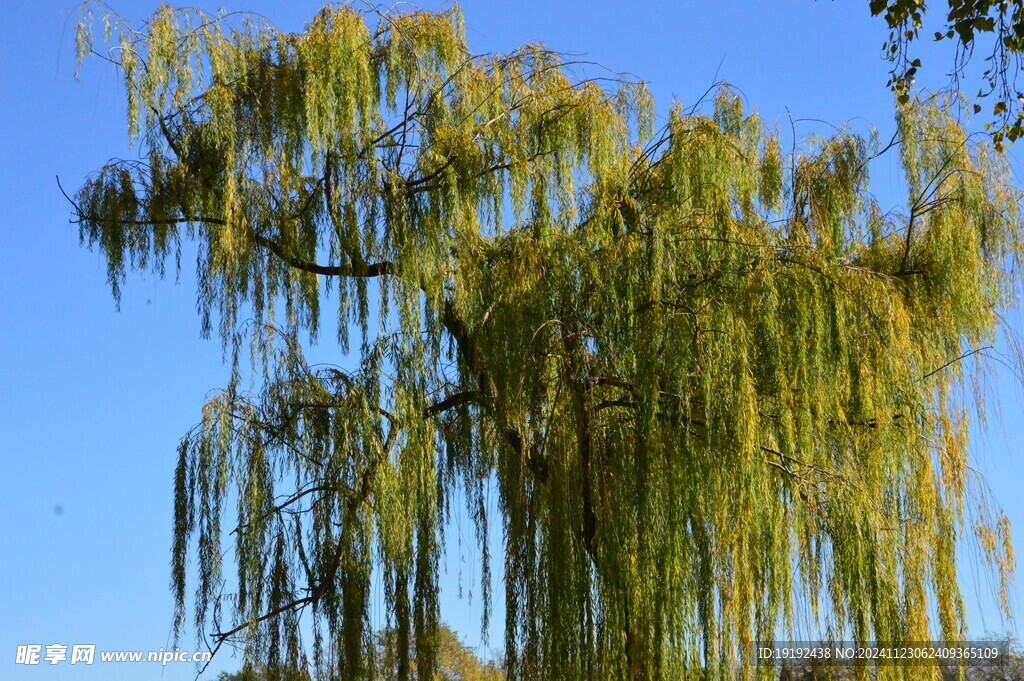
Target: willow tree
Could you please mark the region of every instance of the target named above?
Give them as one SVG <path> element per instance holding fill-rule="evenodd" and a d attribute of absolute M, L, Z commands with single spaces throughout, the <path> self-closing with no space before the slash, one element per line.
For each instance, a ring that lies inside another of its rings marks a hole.
<path fill-rule="evenodd" d="M 905 212 L 881 210 L 868 190 L 868 163 L 885 149 L 846 130 L 790 148 L 726 87 L 705 108 L 674 107 L 658 131 L 645 85 L 530 44 L 504 56 L 469 52 L 459 10 L 380 13 L 328 5 L 299 33 L 282 32 L 259 18 L 163 8 L 137 29 L 107 16 L 107 54 L 124 76 L 130 135 L 143 149 L 138 159 L 111 161 L 87 179 L 72 201 L 82 241 L 101 250 L 115 298 L 129 270 L 163 272 L 166 261 L 195 246 L 199 309 L 206 330 L 219 333 L 234 367 L 228 386 L 208 399 L 199 424 L 182 439 L 176 475 L 172 572 L 180 626 L 194 585 L 194 623 L 211 644 L 241 643 L 251 662 L 277 669 L 313 664 L 324 678 L 369 679 L 376 626 L 395 627 L 398 679 L 429 678 L 437 657 L 438 579 L 446 521 L 455 504 L 475 522 L 485 589 L 489 582 L 488 527 L 501 524 L 506 660 L 509 679 L 710 679 L 771 673 L 752 664 L 750 643 L 804 622 L 860 639 L 909 640 L 963 636 L 964 618 L 956 566 L 957 543 L 974 531 L 1004 580 L 1013 564 L 1006 518 L 974 513 L 967 418 L 980 403 L 978 351 L 1000 334 L 1000 311 L 1013 302 L 1022 224 L 1005 160 L 951 119 L 946 99 L 912 100 L 897 108 L 898 136 L 887 149 L 901 157 L 909 200 Z M 303 356 L 327 313 L 337 318 L 338 366 L 307 363 Z M 381 584 L 387 622 L 371 621 L 371 588 Z M 80 55 L 93 51 L 87 12 L 78 39 Z M 493 518 L 484 499 L 493 486 L 498 500 Z"/>

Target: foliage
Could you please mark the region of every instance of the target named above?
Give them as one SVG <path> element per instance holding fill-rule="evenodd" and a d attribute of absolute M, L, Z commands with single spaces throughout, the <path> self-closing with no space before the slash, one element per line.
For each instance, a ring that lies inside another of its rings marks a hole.
<path fill-rule="evenodd" d="M 223 672 L 217 676 L 217 681 L 311 681 L 308 672 L 264 665 L 255 667 L 251 666 L 246 667 L 239 671 L 234 673 Z"/>
<path fill-rule="evenodd" d="M 463 504 L 475 527 L 489 605 L 488 527 L 499 522 L 503 537 L 506 669 L 510 679 L 714 679 L 763 673 L 750 664 L 751 642 L 804 621 L 866 640 L 955 639 L 963 634 L 963 605 L 956 577 L 956 546 L 973 529 L 1005 585 L 1013 564 L 1008 522 L 983 507 L 968 462 L 968 413 L 982 405 L 980 354 L 999 331 L 1000 311 L 1014 302 L 1022 224 L 1006 161 L 953 120 L 948 100 L 911 98 L 898 108 L 898 140 L 884 150 L 846 130 L 784 150 L 774 130 L 723 87 L 708 113 L 676 104 L 658 133 L 645 86 L 529 44 L 509 55 L 471 55 L 459 11 L 381 13 L 327 5 L 301 33 L 284 33 L 255 17 L 163 8 L 138 30 L 108 16 L 109 55 L 125 76 L 130 134 L 145 150 L 140 160 L 113 160 L 87 179 L 73 201 L 82 241 L 104 254 L 115 298 L 129 270 L 164 271 L 165 262 L 195 243 L 200 315 L 232 355 L 232 379 L 204 406 L 201 422 L 182 439 L 177 472 L 172 573 L 179 625 L 184 623 L 189 557 L 195 560 L 194 622 L 202 634 L 243 645 L 252 664 L 304 668 L 307 632 L 317 670 L 324 678 L 372 678 L 371 586 L 378 580 L 395 637 L 397 679 L 431 678 L 440 655 L 438 571 L 452 505 Z M 350 327 L 358 330 L 357 370 L 311 364 L 304 359 L 302 333 L 315 340 L 326 301 L 336 301 L 339 349 L 348 353 Z M 875 155 L 899 150 L 910 203 L 904 213 L 882 210 L 869 192 L 867 169 Z M 80 53 L 92 50 L 89 15 L 78 32 Z M 499 500 L 495 519 L 484 502 L 492 486 Z M 247 353 L 254 360 L 250 388 L 241 367 Z"/>
<path fill-rule="evenodd" d="M 468 647 L 461 641 L 457 633 L 446 625 L 440 624 L 437 634 L 437 669 L 430 678 L 439 681 L 504 681 L 505 676 L 500 665 L 494 662 L 484 662 Z M 389 628 L 377 634 L 377 652 L 376 663 L 377 677 L 383 681 L 394 681 L 401 676 L 400 666 L 402 656 L 398 654 L 398 632 L 393 628 Z M 411 669 L 409 679 L 418 679 L 415 669 Z"/>
<path fill-rule="evenodd" d="M 504 675 L 500 666 L 493 662 L 484 662 L 460 640 L 459 635 L 444 623 L 438 627 L 437 658 L 437 669 L 431 678 L 440 681 L 503 681 Z M 391 627 L 377 633 L 374 666 L 376 678 L 386 681 L 393 681 L 399 677 L 398 665 L 400 657 L 397 653 L 397 631 Z M 290 681 L 294 678 L 298 681 L 308 681 L 310 677 L 305 671 L 290 675 L 287 669 L 254 668 L 250 667 L 233 674 L 222 672 L 217 681 Z M 410 678 L 417 679 L 414 669 Z"/>
<path fill-rule="evenodd" d="M 1016 74 L 1024 65 L 1024 2 L 1020 0 L 947 0 L 947 9 L 942 30 L 933 32 L 934 41 L 952 40 L 956 45 L 951 74 L 956 83 L 975 54 L 982 36 L 991 35 L 991 51 L 984 57 L 985 67 L 981 77 L 982 85 L 977 94 L 978 99 L 992 96 L 992 112 L 996 125 L 991 131 L 996 149 L 1002 150 L 1004 143 L 1014 141 L 1024 133 L 1024 95 L 1017 89 Z M 924 0 L 870 0 L 871 15 L 883 15 L 890 29 L 889 37 L 883 47 L 886 57 L 894 64 L 889 84 L 903 101 L 908 101 L 913 81 L 923 62 L 911 54 L 911 43 L 919 40 L 928 9 Z M 973 112 L 980 113 L 983 107 L 976 102 Z"/>

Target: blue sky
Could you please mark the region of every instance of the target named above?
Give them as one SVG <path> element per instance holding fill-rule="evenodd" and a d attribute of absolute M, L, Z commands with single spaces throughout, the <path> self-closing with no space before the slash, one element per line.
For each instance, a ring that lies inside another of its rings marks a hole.
<path fill-rule="evenodd" d="M 123 101 L 116 74 L 94 60 L 76 83 L 73 77 L 74 8 L 67 0 L 0 3 L 0 131 L 0 408 L 2 480 L 0 507 L 0 679 L 192 679 L 192 665 L 111 664 L 15 666 L 17 644 L 94 643 L 101 650 L 153 650 L 170 645 L 171 600 L 168 588 L 172 473 L 178 439 L 196 421 L 205 393 L 227 382 L 218 342 L 201 340 L 190 263 L 184 262 L 181 282 L 131 276 L 116 312 L 100 257 L 81 248 L 54 178 L 59 175 L 69 190 L 111 156 L 128 156 Z M 630 72 L 649 81 L 663 115 L 673 97 L 691 105 L 716 78 L 733 83 L 764 117 L 789 129 L 783 115 L 877 128 L 883 140 L 893 134 L 892 109 L 879 48 L 887 32 L 861 1 L 815 2 L 811 0 L 691 2 L 491 2 L 476 0 L 462 4 L 472 49 L 505 52 L 524 42 L 541 40 L 553 49 L 581 53 L 616 70 Z M 1003 427 L 976 450 L 976 460 L 1019 531 L 1024 524 L 1018 443 L 1024 435 L 1020 391 L 1006 376 L 994 390 L 1003 397 Z M 191 1 L 202 8 L 260 11 L 284 29 L 299 29 L 320 7 L 318 2 L 253 0 Z M 444 582 L 443 616 L 474 642 L 479 641 L 479 598 L 471 604 L 457 598 L 457 567 L 453 562 Z M 992 607 L 978 603 L 991 595 L 964 570 L 971 631 L 1004 631 Z M 873 167 L 873 189 L 886 206 L 898 203 L 899 164 L 894 157 Z M 130 19 L 150 14 L 157 3 L 113 0 L 113 7 Z M 800 121 L 799 133 L 828 131 L 820 122 Z M 226 656 L 215 660 L 208 673 L 239 666 Z M 942 84 L 939 67 L 927 69 L 925 84 Z"/>

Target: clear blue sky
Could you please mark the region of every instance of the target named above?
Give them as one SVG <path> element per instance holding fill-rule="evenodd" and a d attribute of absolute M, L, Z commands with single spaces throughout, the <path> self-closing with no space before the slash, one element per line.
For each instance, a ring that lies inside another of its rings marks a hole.
<path fill-rule="evenodd" d="M 15 666 L 17 644 L 94 643 L 100 649 L 150 650 L 168 646 L 172 604 L 168 589 L 172 475 L 178 438 L 195 422 L 205 393 L 227 381 L 218 342 L 200 340 L 190 262 L 184 262 L 181 284 L 133 276 L 126 287 L 120 312 L 115 311 L 100 257 L 81 248 L 54 178 L 58 174 L 69 189 L 77 188 L 85 174 L 113 156 L 127 156 L 123 98 L 114 72 L 93 61 L 77 84 L 73 78 L 74 9 L 69 0 L 0 3 L 0 240 L 0 481 L 0 679 L 192 679 L 192 665 L 115 664 Z M 692 104 L 717 77 L 733 83 L 767 120 L 775 120 L 789 110 L 798 118 L 876 125 L 884 140 L 892 134 L 892 109 L 879 48 L 887 32 L 860 1 L 588 2 L 493 2 L 474 0 L 463 4 L 471 46 L 476 51 L 508 51 L 524 41 L 540 40 L 556 50 L 580 52 L 616 70 L 630 72 L 650 82 L 663 114 L 673 97 Z M 1020 391 L 1007 383 L 996 390 L 1004 397 L 1004 427 L 975 458 L 1019 532 L 1024 525 L 1018 443 L 1024 435 Z M 286 29 L 299 29 L 320 7 L 317 2 L 247 0 L 191 1 L 205 9 L 256 10 Z M 454 565 L 444 582 L 443 616 L 473 641 L 479 640 L 479 600 L 470 605 L 457 599 Z M 1004 631 L 992 608 L 976 604 L 990 593 L 964 572 L 972 631 Z M 874 167 L 873 187 L 884 203 L 896 204 L 899 166 L 894 159 Z M 113 7 L 131 19 L 152 13 L 156 2 L 112 0 Z M 239 666 L 227 656 L 215 661 L 207 676 Z M 804 122 L 800 132 L 825 131 L 819 123 Z M 930 83 L 941 84 L 939 68 L 932 68 Z"/>

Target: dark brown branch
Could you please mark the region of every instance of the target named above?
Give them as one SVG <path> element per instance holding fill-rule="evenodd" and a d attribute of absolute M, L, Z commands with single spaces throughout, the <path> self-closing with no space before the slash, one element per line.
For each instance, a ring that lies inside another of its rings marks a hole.
<path fill-rule="evenodd" d="M 425 184 L 428 180 L 432 179 L 451 164 L 451 159 L 446 164 L 430 175 L 410 183 L 406 183 L 406 194 L 413 194 L 435 190 L 439 186 L 435 184 Z M 477 179 L 485 175 L 502 170 L 506 170 L 512 168 L 516 162 L 509 161 L 492 165 L 479 171 L 471 176 L 470 179 Z M 553 153 L 549 151 L 540 152 L 518 162 L 519 163 L 528 163 L 542 156 Z"/>
<path fill-rule="evenodd" d="M 986 350 L 992 349 L 992 346 L 985 346 L 963 354 L 960 356 L 951 360 L 934 370 L 926 374 L 922 378 L 922 380 L 926 379 L 941 371 L 955 363 Z"/>
<path fill-rule="evenodd" d="M 763 452 L 774 455 L 787 462 L 794 463 L 807 469 L 818 473 L 824 476 L 850 485 L 856 489 L 861 490 L 862 488 L 854 481 L 842 475 L 819 467 L 792 456 L 783 453 L 767 446 L 761 445 L 759 447 Z"/>
<path fill-rule="evenodd" d="M 454 159 L 453 157 L 449 157 L 445 162 L 435 170 L 424 176 L 415 180 L 405 182 L 405 186 L 407 190 L 426 183 L 438 176 L 452 164 Z"/>
<path fill-rule="evenodd" d="M 428 416 L 440 413 L 457 406 L 476 400 L 478 397 L 477 393 L 473 391 L 463 391 L 465 392 L 456 393 L 426 408 L 425 415 Z"/>
<path fill-rule="evenodd" d="M 291 496 L 286 500 L 276 506 L 261 517 L 261 520 L 269 518 L 275 515 L 303 497 L 316 492 L 333 491 L 334 488 L 319 485 L 315 485 Z M 251 522 L 240 524 L 228 534 L 233 535 L 251 524 Z"/>
<path fill-rule="evenodd" d="M 358 258 L 350 265 L 325 265 L 312 261 L 308 261 L 289 255 L 279 243 L 259 234 L 250 228 L 250 234 L 255 244 L 272 252 L 289 266 L 302 271 L 327 276 L 373 277 L 396 274 L 396 268 L 391 261 L 383 261 L 372 263 L 364 263 Z M 227 225 L 224 219 L 207 216 L 184 216 L 159 220 L 117 220 L 117 224 L 129 226 L 148 226 L 193 223 L 203 223 L 219 225 Z M 76 210 L 77 219 L 70 221 L 74 224 L 84 221 L 103 222 L 103 218 L 84 214 Z"/>
<path fill-rule="evenodd" d="M 162 132 L 169 145 L 179 161 L 180 162 L 184 161 L 184 157 L 178 145 L 174 139 L 166 125 L 166 121 L 155 108 L 151 108 L 152 113 L 159 123 Z"/>
<path fill-rule="evenodd" d="M 290 266 L 301 271 L 328 276 L 374 277 L 396 273 L 396 269 L 391 261 L 384 261 L 367 264 L 355 260 L 351 265 L 326 266 L 315 262 L 302 260 L 289 255 L 279 244 L 250 230 L 253 239 L 256 244 L 269 250 Z"/>
<path fill-rule="evenodd" d="M 426 407 L 423 411 L 423 416 L 427 417 L 441 413 L 456 406 L 478 399 L 478 394 L 473 391 L 463 391 L 449 396 L 436 403 Z M 351 408 L 350 405 L 342 403 L 318 402 L 292 402 L 288 405 L 293 408 L 320 409 Z M 378 412 L 394 423 L 396 416 L 384 409 L 378 407 Z"/>
<path fill-rule="evenodd" d="M 596 405 L 594 408 L 595 413 L 608 408 L 620 407 L 625 408 L 637 408 L 638 406 L 637 402 L 626 400 L 604 400 Z"/>
<path fill-rule="evenodd" d="M 595 377 L 591 382 L 593 386 L 609 386 L 618 387 L 633 393 L 637 392 L 636 391 L 635 387 L 630 383 L 626 381 L 612 377 L 602 377 Z"/>
<path fill-rule="evenodd" d="M 295 608 L 311 604 L 316 600 L 315 596 L 311 595 L 293 601 L 268 612 L 254 620 L 245 622 L 226 632 L 217 632 L 214 636 L 218 641 L 218 645 L 246 628 L 277 616 Z"/>
<path fill-rule="evenodd" d="M 566 355 L 561 367 L 562 382 L 570 388 L 573 408 L 578 427 L 582 507 L 582 526 L 580 530 L 583 545 L 594 566 L 598 566 L 599 560 L 596 538 L 597 528 L 597 514 L 594 506 L 593 477 L 593 449 L 591 419 L 593 412 L 587 405 L 587 389 L 594 382 L 583 379 L 582 375 L 585 370 L 578 359 L 582 349 L 580 339 L 582 332 L 577 322 L 571 327 L 562 323 L 562 344 Z"/>

